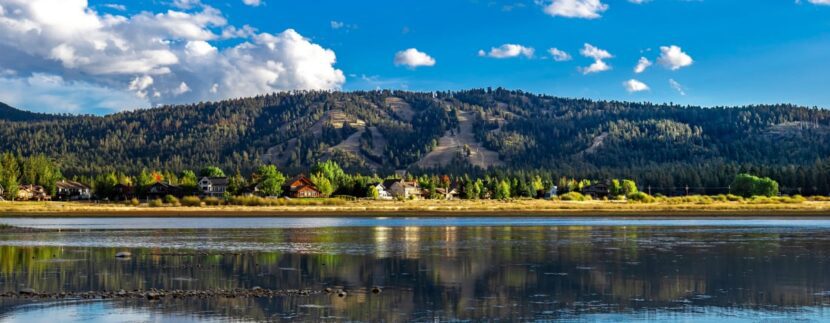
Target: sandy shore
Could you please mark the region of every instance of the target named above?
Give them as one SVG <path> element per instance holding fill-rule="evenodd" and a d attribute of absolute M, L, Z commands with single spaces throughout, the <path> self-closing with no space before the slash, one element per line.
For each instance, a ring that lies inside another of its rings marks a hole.
<path fill-rule="evenodd" d="M 499 201 L 442 201 L 426 200 L 422 201 L 365 201 L 345 202 L 339 205 L 307 205 L 258 207 L 244 206 L 166 207 L 128 206 L 120 204 L 103 204 L 72 202 L 0 202 L 0 217 L 279 217 L 306 217 L 310 216 L 331 217 L 396 217 L 430 216 L 435 217 L 458 216 L 625 216 L 776 216 L 830 216 L 830 202 L 808 202 L 789 204 L 754 204 L 743 202 L 719 202 L 707 204 L 685 203 L 676 204 L 662 203 L 633 203 L 606 201 L 571 202 L 535 200 Z"/>

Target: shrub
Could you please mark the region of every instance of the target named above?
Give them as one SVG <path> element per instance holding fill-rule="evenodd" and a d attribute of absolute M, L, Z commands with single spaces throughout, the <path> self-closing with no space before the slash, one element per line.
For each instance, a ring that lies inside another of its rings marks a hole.
<path fill-rule="evenodd" d="M 578 192 L 569 192 L 559 196 L 560 200 L 565 201 L 584 201 L 586 200 L 586 196 Z"/>
<path fill-rule="evenodd" d="M 133 199 L 127 200 L 125 201 L 125 205 L 128 206 L 138 206 L 140 205 L 140 201 L 136 198 L 131 198 Z"/>
<path fill-rule="evenodd" d="M 222 205 L 222 200 L 218 198 L 214 197 L 206 197 L 203 201 L 206 205 L 215 206 Z"/>
<path fill-rule="evenodd" d="M 167 195 L 165 196 L 164 197 L 164 203 L 169 204 L 179 204 L 179 199 L 172 195 Z"/>
<path fill-rule="evenodd" d="M 642 192 L 638 192 L 630 194 L 629 194 L 627 198 L 631 201 L 643 203 L 652 203 L 656 202 L 656 199 L 646 193 Z"/>
<path fill-rule="evenodd" d="M 823 202 L 830 201 L 830 197 L 828 196 L 812 196 L 808 199 L 812 201 Z"/>
<path fill-rule="evenodd" d="M 723 194 L 719 194 L 719 195 L 714 196 L 711 198 L 715 201 L 720 202 L 726 202 L 728 201 L 728 197 L 727 196 Z"/>
<path fill-rule="evenodd" d="M 188 207 L 197 207 L 202 205 L 202 202 L 200 198 L 196 196 L 187 196 L 183 198 L 182 197 L 181 204 Z"/>
<path fill-rule="evenodd" d="M 740 196 L 732 194 L 726 194 L 727 200 L 734 202 L 739 202 L 744 200 L 744 198 Z"/>
<path fill-rule="evenodd" d="M 156 200 L 151 200 L 148 204 L 149 207 L 162 207 L 164 204 L 162 200 L 160 199 L 154 199 Z"/>

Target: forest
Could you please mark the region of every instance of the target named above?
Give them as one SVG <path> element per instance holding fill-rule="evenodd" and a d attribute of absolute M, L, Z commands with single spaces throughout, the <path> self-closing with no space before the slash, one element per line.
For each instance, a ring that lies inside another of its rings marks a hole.
<path fill-rule="evenodd" d="M 564 177 L 602 181 L 617 178 L 633 179 L 643 191 L 668 195 L 726 193 L 738 174 L 748 173 L 777 180 L 783 194 L 830 195 L 830 111 L 786 104 L 733 107 L 706 107 L 564 98 L 512 90 L 487 88 L 447 92 L 368 91 L 362 92 L 332 92 L 312 91 L 275 93 L 255 97 L 145 109 L 100 116 L 35 115 L 0 104 L 0 150 L 19 156 L 43 156 L 55 162 L 65 178 L 92 178 L 101 174 L 138 174 L 143 170 L 164 170 L 173 174 L 210 165 L 251 177 L 263 165 L 273 165 L 287 174 L 308 172 L 318 163 L 332 159 L 350 173 L 382 177 L 403 169 L 416 176 L 448 175 L 453 178 L 520 178 L 528 182 L 538 177 L 553 183 Z"/>

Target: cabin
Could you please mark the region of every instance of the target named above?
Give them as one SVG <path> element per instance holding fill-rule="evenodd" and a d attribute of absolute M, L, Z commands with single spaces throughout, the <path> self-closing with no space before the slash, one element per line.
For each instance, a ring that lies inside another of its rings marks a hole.
<path fill-rule="evenodd" d="M 582 194 L 590 196 L 594 199 L 601 199 L 608 198 L 610 194 L 610 189 L 608 184 L 604 183 L 596 183 L 582 189 Z"/>
<path fill-rule="evenodd" d="M 435 193 L 440 196 L 441 199 L 448 200 L 452 200 L 457 198 L 459 191 L 455 188 L 451 188 L 447 189 L 443 188 L 435 188 Z"/>
<path fill-rule="evenodd" d="M 90 200 L 92 197 L 92 192 L 90 188 L 83 184 L 75 181 L 60 181 L 56 183 L 56 199 L 61 201 L 82 200 Z"/>
<path fill-rule="evenodd" d="M 396 198 L 410 199 L 419 198 L 423 195 L 417 181 L 406 181 L 402 179 L 395 179 L 393 180 L 388 180 L 384 181 L 384 185 L 392 196 Z"/>
<path fill-rule="evenodd" d="M 315 198 L 322 197 L 322 194 L 316 186 L 310 179 L 303 175 L 298 175 L 286 181 L 282 188 L 283 194 L 288 197 L 293 198 Z"/>
<path fill-rule="evenodd" d="M 555 185 L 554 185 L 544 194 L 544 198 L 547 199 L 552 199 L 558 196 L 558 187 Z"/>
<path fill-rule="evenodd" d="M 228 188 L 229 184 L 229 179 L 226 177 L 203 177 L 198 183 L 199 188 L 204 196 L 217 197 L 225 196 L 224 195 Z"/>
<path fill-rule="evenodd" d="M 386 186 L 381 182 L 379 183 L 370 184 L 367 190 L 368 192 L 373 187 L 377 190 L 378 194 L 378 200 L 389 200 L 393 199 L 393 198 L 392 194 L 388 191 Z"/>
<path fill-rule="evenodd" d="M 147 191 L 147 197 L 151 199 L 159 199 L 164 197 L 170 195 L 180 198 L 184 195 L 184 191 L 181 187 L 164 182 L 157 182 L 149 187 Z"/>
<path fill-rule="evenodd" d="M 113 187 L 112 191 L 112 195 L 108 197 L 112 200 L 117 201 L 125 201 L 130 200 L 135 197 L 134 187 L 127 185 L 119 183 Z"/>
<path fill-rule="evenodd" d="M 47 193 L 43 187 L 39 185 L 20 185 L 17 195 L 17 200 L 24 201 L 46 201 L 51 200 L 51 196 Z"/>

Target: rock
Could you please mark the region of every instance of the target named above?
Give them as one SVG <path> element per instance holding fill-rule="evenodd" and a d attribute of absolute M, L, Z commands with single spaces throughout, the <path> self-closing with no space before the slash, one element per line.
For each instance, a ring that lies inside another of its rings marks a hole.
<path fill-rule="evenodd" d="M 19 291 L 19 294 L 24 295 L 36 295 L 37 293 L 34 289 L 30 288 L 24 288 Z"/>
<path fill-rule="evenodd" d="M 122 289 L 123 290 L 119 290 L 117 293 L 118 296 L 123 297 L 127 295 L 127 292 L 126 291 Z"/>
<path fill-rule="evenodd" d="M 330 288 L 325 288 L 324 291 L 325 292 L 329 294 L 330 294 L 334 291 Z"/>
<path fill-rule="evenodd" d="M 131 252 L 125 251 L 120 252 L 116 253 L 115 257 L 118 258 L 129 258 L 132 256 Z"/>
<path fill-rule="evenodd" d="M 255 291 L 261 291 L 262 289 L 262 288 L 258 286 L 255 286 L 250 290 Z"/>
<path fill-rule="evenodd" d="M 157 293 L 153 292 L 149 292 L 145 295 L 148 300 L 156 300 L 160 299 L 160 295 Z"/>
<path fill-rule="evenodd" d="M 382 290 L 378 287 L 377 286 L 373 287 L 371 291 L 373 294 L 377 294 L 381 293 Z"/>
<path fill-rule="evenodd" d="M 347 292 L 343 290 L 339 290 L 337 294 L 337 295 L 339 295 L 337 296 L 342 298 L 347 296 Z"/>

